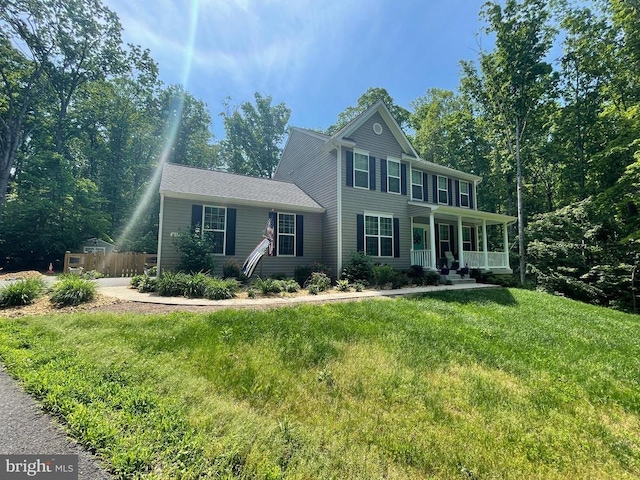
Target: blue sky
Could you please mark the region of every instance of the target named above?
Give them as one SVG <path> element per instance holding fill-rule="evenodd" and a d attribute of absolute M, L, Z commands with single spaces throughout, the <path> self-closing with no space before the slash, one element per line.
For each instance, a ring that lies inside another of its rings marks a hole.
<path fill-rule="evenodd" d="M 343 109 L 355 103 L 368 87 L 385 87 L 397 103 L 408 108 L 411 101 L 433 87 L 455 90 L 458 83 L 459 61 L 475 59 L 481 42 L 479 12 L 484 0 L 104 0 L 105 4 L 118 14 L 124 28 L 123 41 L 148 48 L 159 67 L 161 80 L 167 84 L 181 83 L 196 97 L 206 102 L 213 118 L 213 130 L 218 140 L 224 136 L 222 120 L 218 115 L 227 96 L 233 104 L 253 100 L 253 92 L 272 95 L 274 103 L 284 102 L 292 111 L 290 125 L 311 128 L 325 128 L 332 124 Z"/>

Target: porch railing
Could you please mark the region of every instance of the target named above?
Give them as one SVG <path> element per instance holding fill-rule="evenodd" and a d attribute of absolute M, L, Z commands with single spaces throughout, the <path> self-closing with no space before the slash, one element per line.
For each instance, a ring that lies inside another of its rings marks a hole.
<path fill-rule="evenodd" d="M 487 263 L 485 264 L 484 252 L 480 251 L 464 251 L 463 258 L 464 263 L 468 264 L 469 268 L 509 268 L 507 256 L 504 252 L 487 252 Z M 434 268 L 431 263 L 431 254 L 430 250 L 411 250 L 411 259 L 412 265 L 421 265 L 426 268 Z"/>

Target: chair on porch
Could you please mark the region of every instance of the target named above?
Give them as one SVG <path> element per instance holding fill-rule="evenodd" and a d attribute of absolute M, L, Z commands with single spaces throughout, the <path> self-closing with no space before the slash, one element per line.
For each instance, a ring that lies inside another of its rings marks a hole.
<path fill-rule="evenodd" d="M 447 265 L 449 269 L 456 270 L 459 268 L 458 262 L 455 258 L 451 251 L 445 251 L 445 256 L 447 260 Z"/>

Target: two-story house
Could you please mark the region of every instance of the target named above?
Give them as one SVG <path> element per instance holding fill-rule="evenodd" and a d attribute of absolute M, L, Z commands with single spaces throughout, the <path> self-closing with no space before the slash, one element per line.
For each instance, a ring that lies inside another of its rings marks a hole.
<path fill-rule="evenodd" d="M 274 228 L 274 255 L 262 258 L 258 274 L 284 273 L 291 275 L 296 266 L 320 261 L 338 274 L 352 252 L 365 251 L 377 261 L 403 269 L 415 264 L 434 269 L 447 258 L 455 258 L 459 265 L 491 270 L 497 273 L 510 273 L 507 225 L 515 221 L 515 217 L 478 210 L 476 197 L 481 177 L 422 160 L 383 103 L 379 101 L 338 132 L 331 136 L 300 128 L 292 129 L 273 179 L 263 179 L 169 164 L 164 166 L 160 188 L 161 200 L 158 264 L 160 269 L 175 269 L 179 259 L 171 237 L 177 232 L 197 224 L 213 234 L 215 240 L 214 253 L 220 256 L 220 264 L 233 257 L 240 265 L 260 241 L 268 218 Z M 500 230 L 502 248 L 491 252 L 487 238 L 491 228 Z"/>

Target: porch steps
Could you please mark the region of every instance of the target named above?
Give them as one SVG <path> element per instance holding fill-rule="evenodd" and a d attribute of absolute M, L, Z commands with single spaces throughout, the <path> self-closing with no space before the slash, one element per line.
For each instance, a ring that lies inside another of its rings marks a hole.
<path fill-rule="evenodd" d="M 473 284 L 477 282 L 474 278 L 470 278 L 469 275 L 465 275 L 463 279 L 460 274 L 454 273 L 450 273 L 447 275 L 441 275 L 441 283 L 446 284 L 448 279 L 453 285 L 468 284 Z"/>

